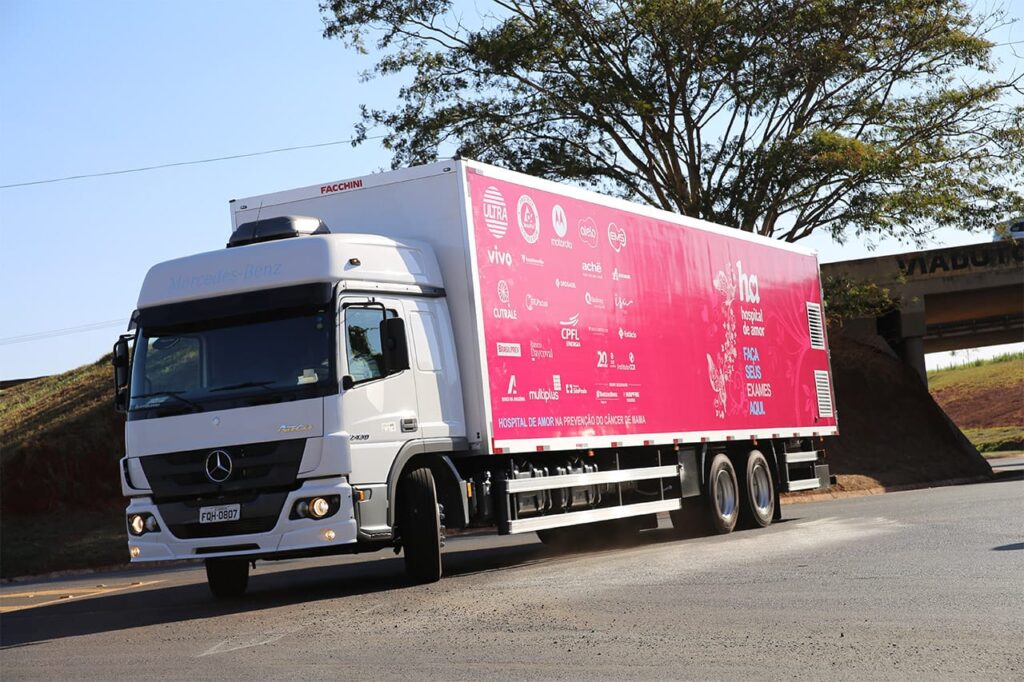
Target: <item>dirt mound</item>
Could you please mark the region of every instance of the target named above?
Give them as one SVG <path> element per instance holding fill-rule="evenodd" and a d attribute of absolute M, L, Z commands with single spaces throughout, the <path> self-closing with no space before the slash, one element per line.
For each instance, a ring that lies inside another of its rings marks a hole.
<path fill-rule="evenodd" d="M 929 387 L 935 399 L 960 428 L 985 428 L 1024 425 L 1024 357 L 1017 355 L 986 364 L 953 368 L 933 373 L 929 379 Z"/>
<path fill-rule="evenodd" d="M 851 487 L 861 487 L 865 476 L 886 487 L 979 476 L 992 474 L 990 467 L 938 405 L 914 370 L 880 348 L 833 333 L 830 339 L 832 365 L 841 436 L 826 440 L 827 455 L 832 473 L 839 476 L 842 485 L 844 476 L 857 476 L 850 480 Z"/>
<path fill-rule="evenodd" d="M 109 356 L 96 362 L 59 375 L 29 381 L 0 391 L 0 512 L 7 520 L 12 515 L 106 509 L 123 506 L 117 462 L 123 454 L 124 418 L 113 410 Z"/>

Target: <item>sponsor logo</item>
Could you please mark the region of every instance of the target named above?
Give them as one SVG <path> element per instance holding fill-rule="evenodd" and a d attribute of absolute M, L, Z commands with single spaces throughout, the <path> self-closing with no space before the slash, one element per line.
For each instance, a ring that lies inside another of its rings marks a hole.
<path fill-rule="evenodd" d="M 510 376 L 506 391 L 506 395 L 501 397 L 501 401 L 506 403 L 513 402 L 525 402 L 525 397 L 518 395 L 516 374 Z"/>
<path fill-rule="evenodd" d="M 538 308 L 549 308 L 549 302 L 545 300 L 539 299 L 528 293 L 525 298 L 525 305 L 528 311 L 532 311 Z"/>
<path fill-rule="evenodd" d="M 607 334 L 609 330 L 606 328 L 598 326 L 588 326 L 587 331 L 593 334 L 602 335 Z"/>
<path fill-rule="evenodd" d="M 631 280 L 631 275 L 621 272 L 617 267 L 613 269 L 612 278 L 613 281 L 626 281 Z"/>
<path fill-rule="evenodd" d="M 635 403 L 640 397 L 640 392 L 635 390 L 628 390 L 623 393 L 623 397 L 624 397 L 627 403 Z"/>
<path fill-rule="evenodd" d="M 521 344 L 517 343 L 503 342 L 497 342 L 497 355 L 501 357 L 521 357 Z"/>
<path fill-rule="evenodd" d="M 544 262 L 542 259 L 534 258 L 528 256 L 522 253 L 521 257 L 523 264 L 542 267 L 544 266 Z"/>
<path fill-rule="evenodd" d="M 506 251 L 502 251 L 495 246 L 487 250 L 488 261 L 492 264 L 501 265 L 511 267 L 513 263 L 513 259 L 511 253 Z"/>
<path fill-rule="evenodd" d="M 577 287 L 576 282 L 572 281 L 555 278 L 555 284 L 556 288 L 561 288 L 576 289 Z"/>
<path fill-rule="evenodd" d="M 363 187 L 363 181 L 360 179 L 329 184 L 321 186 L 320 189 L 321 195 L 361 188 Z"/>
<path fill-rule="evenodd" d="M 738 285 L 741 302 L 756 304 L 760 302 L 759 284 L 757 275 L 745 273 L 741 261 L 737 260 L 736 265 L 738 273 Z"/>
<path fill-rule="evenodd" d="M 510 297 L 510 288 L 507 280 L 499 280 L 497 287 L 497 295 L 500 302 L 504 307 L 496 306 L 492 309 L 492 315 L 497 319 L 518 320 L 517 310 L 509 305 Z"/>
<path fill-rule="evenodd" d="M 552 382 L 554 390 L 559 391 L 563 390 L 562 389 L 561 379 L 560 375 L 554 374 L 556 375 L 552 375 Z"/>
<path fill-rule="evenodd" d="M 618 330 L 618 335 L 620 340 L 627 339 L 635 339 L 638 337 L 636 331 L 625 329 L 621 327 Z"/>
<path fill-rule="evenodd" d="M 603 278 L 603 267 L 601 263 L 596 261 L 585 261 L 581 263 L 581 269 L 584 276 L 598 279 Z"/>
<path fill-rule="evenodd" d="M 517 205 L 517 217 L 520 231 L 525 241 L 530 244 L 536 243 L 539 237 L 540 231 L 540 224 L 539 217 L 536 206 L 532 198 L 528 195 L 520 195 Z"/>
<path fill-rule="evenodd" d="M 619 397 L 618 392 L 614 391 L 600 390 L 595 391 L 595 397 L 599 400 L 603 401 L 612 400 L 617 400 Z"/>
<path fill-rule="evenodd" d="M 587 217 L 580 220 L 578 227 L 580 238 L 583 242 L 592 248 L 597 248 L 598 240 L 598 229 L 596 224 L 592 218 Z"/>
<path fill-rule="evenodd" d="M 548 360 L 553 359 L 554 355 L 553 350 L 549 348 L 545 348 L 541 343 L 534 341 L 530 341 L 530 352 L 531 360 L 535 361 L 539 359 L 544 360 Z"/>
<path fill-rule="evenodd" d="M 615 308 L 619 310 L 624 310 L 633 304 L 635 302 L 631 299 L 627 299 L 617 294 L 616 294 L 614 298 L 615 304 Z"/>
<path fill-rule="evenodd" d="M 497 239 L 503 238 L 507 232 L 508 226 L 508 210 L 503 195 L 496 187 L 490 186 L 484 192 L 482 205 L 484 222 L 489 232 Z"/>
<path fill-rule="evenodd" d="M 531 401 L 541 401 L 546 402 L 559 400 L 559 393 L 551 389 L 543 388 L 529 391 L 528 396 Z"/>
<path fill-rule="evenodd" d="M 609 243 L 615 252 L 620 252 L 626 245 L 626 234 L 623 228 L 617 227 L 615 223 L 609 223 L 607 230 L 607 235 Z"/>
<path fill-rule="evenodd" d="M 587 395 L 588 391 L 586 388 L 576 384 L 569 383 L 565 385 L 564 393 L 571 395 Z"/>
<path fill-rule="evenodd" d="M 563 238 L 566 236 L 568 227 L 566 215 L 564 210 L 559 204 L 555 204 L 552 210 L 551 219 L 553 228 L 556 234 L 559 238 Z"/>
<path fill-rule="evenodd" d="M 627 364 L 623 363 L 619 363 L 615 365 L 615 369 L 622 371 L 635 371 L 636 367 L 635 362 L 635 358 L 634 353 L 630 352 L 628 355 L 629 363 Z"/>
<path fill-rule="evenodd" d="M 579 313 L 575 313 L 566 320 L 560 322 L 561 327 L 560 334 L 562 339 L 567 347 L 577 348 L 581 347 L 578 325 L 579 319 Z"/>
<path fill-rule="evenodd" d="M 605 303 L 604 299 L 598 296 L 592 294 L 588 291 L 585 295 L 585 301 L 587 305 L 600 309 L 605 309 Z"/>

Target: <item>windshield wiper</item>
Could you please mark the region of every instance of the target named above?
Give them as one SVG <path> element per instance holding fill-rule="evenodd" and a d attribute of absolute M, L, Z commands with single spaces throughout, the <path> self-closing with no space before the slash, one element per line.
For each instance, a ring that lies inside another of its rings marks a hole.
<path fill-rule="evenodd" d="M 180 395 L 183 391 L 156 391 L 154 392 L 140 394 L 132 396 L 132 399 L 140 399 L 152 397 L 158 397 L 167 396 L 175 399 L 192 407 L 197 411 L 204 411 L 201 405 Z"/>
<path fill-rule="evenodd" d="M 273 380 L 267 380 L 265 381 L 251 381 L 228 385 L 218 387 L 209 389 L 209 392 L 214 392 L 235 389 L 254 387 L 258 387 L 263 388 L 269 391 L 274 391 L 267 386 L 270 384 L 277 383 Z"/>

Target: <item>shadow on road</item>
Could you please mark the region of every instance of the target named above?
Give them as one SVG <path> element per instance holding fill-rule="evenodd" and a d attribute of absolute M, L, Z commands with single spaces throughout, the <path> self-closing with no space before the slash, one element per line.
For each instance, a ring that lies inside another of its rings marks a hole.
<path fill-rule="evenodd" d="M 237 601 L 214 601 L 205 582 L 113 594 L 7 613 L 0 620 L 0 650 L 29 645 L 43 641 L 209 618 L 232 614 L 255 612 L 277 607 L 406 589 L 430 589 L 426 587 L 409 586 L 405 579 L 402 557 L 380 559 L 378 555 L 368 555 L 366 560 L 261 573 L 259 562 L 250 579 L 249 593 Z M 668 529 L 648 530 L 632 538 L 573 551 L 560 551 L 537 542 L 478 549 L 459 549 L 460 541 L 451 542 L 445 554 L 445 571 L 447 578 L 567 560 L 576 554 L 589 554 L 686 540 Z"/>

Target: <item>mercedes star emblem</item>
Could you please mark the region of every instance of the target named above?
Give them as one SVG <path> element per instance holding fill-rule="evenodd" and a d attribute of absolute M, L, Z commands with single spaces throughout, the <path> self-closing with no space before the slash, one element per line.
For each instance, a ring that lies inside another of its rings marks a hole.
<path fill-rule="evenodd" d="M 207 456 L 205 464 L 205 471 L 208 478 L 215 483 L 222 483 L 230 477 L 233 467 L 232 459 L 228 453 L 222 450 L 214 450 Z"/>

